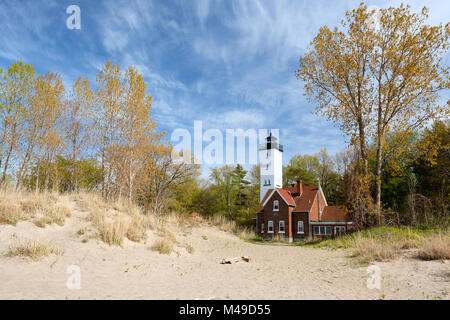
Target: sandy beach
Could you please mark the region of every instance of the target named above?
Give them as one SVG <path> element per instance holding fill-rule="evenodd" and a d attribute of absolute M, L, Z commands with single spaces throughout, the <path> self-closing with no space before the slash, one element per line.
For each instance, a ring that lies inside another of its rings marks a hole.
<path fill-rule="evenodd" d="M 176 233 L 177 245 L 171 255 L 166 255 L 150 249 L 157 236 L 153 231 L 148 231 L 146 242 L 136 243 L 125 239 L 122 246 L 110 246 L 97 239 L 91 239 L 85 244 L 77 232 L 82 227 L 90 228 L 85 213 L 72 206 L 72 215 L 63 226 L 52 225 L 42 229 L 29 221 L 19 222 L 17 226 L 0 225 L 0 299 L 449 299 L 450 281 L 449 261 L 422 261 L 407 255 L 390 262 L 377 262 L 381 276 L 380 289 L 368 287 L 367 280 L 370 276 L 367 265 L 361 265 L 344 250 L 330 250 L 278 244 L 257 244 L 244 241 L 236 236 L 208 226 L 178 227 Z M 40 261 L 19 257 L 9 257 L 4 254 L 19 239 L 37 239 L 51 243 L 63 251 L 62 255 L 51 255 Z M 68 289 L 67 282 L 72 272 L 68 267 L 74 265 L 80 268 L 81 289 Z M 231 258 L 245 256 L 251 257 L 250 262 L 241 262 L 230 264 L 220 264 L 222 258 Z M 194 248 L 193 253 L 186 251 L 186 243 Z"/>

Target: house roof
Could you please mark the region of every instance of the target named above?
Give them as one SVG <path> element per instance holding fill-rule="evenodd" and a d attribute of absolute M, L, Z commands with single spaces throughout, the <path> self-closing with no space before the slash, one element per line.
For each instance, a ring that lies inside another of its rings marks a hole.
<path fill-rule="evenodd" d="M 319 186 L 315 185 L 305 185 L 301 187 L 302 192 L 299 196 L 298 191 L 298 185 L 293 185 L 293 188 L 281 188 L 269 189 L 262 200 L 257 212 L 261 212 L 264 211 L 264 206 L 275 191 L 278 191 L 281 196 L 289 206 L 294 207 L 292 212 L 311 212 L 312 207 L 317 200 L 316 199 L 319 193 Z M 323 208 L 322 215 L 319 221 L 348 221 L 350 220 L 343 206 L 329 206 L 325 205 Z M 313 216 L 311 216 L 311 220 L 319 220 L 318 212 Z M 325 197 L 323 200 L 326 202 Z"/>
<path fill-rule="evenodd" d="M 301 196 L 297 195 L 295 187 L 287 189 L 283 188 L 275 188 L 281 195 L 289 205 L 295 207 L 293 211 L 296 212 L 309 212 L 319 188 L 316 186 L 303 186 L 303 191 Z M 260 212 L 264 210 L 264 205 L 268 199 L 268 198 L 272 196 L 274 189 L 269 189 L 266 193 L 262 200 L 257 212 Z"/>
<path fill-rule="evenodd" d="M 344 207 L 342 206 L 326 206 L 323 211 L 322 214 L 321 221 L 336 221 L 349 220 L 349 218 L 345 211 Z"/>
<path fill-rule="evenodd" d="M 296 196 L 295 199 L 296 205 L 293 211 L 296 212 L 309 212 L 313 204 L 319 189 L 318 190 L 318 186 L 312 185 L 308 186 L 303 186 L 303 190 L 301 195 L 300 196 Z"/>
<path fill-rule="evenodd" d="M 290 191 L 286 189 L 280 188 L 276 188 L 280 193 L 285 200 L 286 200 L 289 205 L 293 206 L 297 205 L 296 204 L 294 200 Z"/>
<path fill-rule="evenodd" d="M 259 212 L 263 211 L 264 207 L 264 205 L 268 199 L 268 198 L 272 196 L 272 195 L 275 190 L 278 191 L 281 196 L 289 206 L 295 206 L 296 204 L 294 199 L 290 191 L 286 189 L 280 188 L 277 188 L 273 189 L 269 189 L 262 200 L 257 212 Z"/>

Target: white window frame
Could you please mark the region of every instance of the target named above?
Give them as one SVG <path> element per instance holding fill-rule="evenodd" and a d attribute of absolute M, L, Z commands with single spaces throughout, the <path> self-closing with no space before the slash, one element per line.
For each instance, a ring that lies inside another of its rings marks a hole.
<path fill-rule="evenodd" d="M 304 234 L 304 222 L 302 221 L 298 221 L 297 232 L 299 234 Z M 301 232 L 300 229 L 300 225 L 301 227 Z"/>
<path fill-rule="evenodd" d="M 344 226 L 335 226 L 334 229 L 334 235 L 340 234 L 338 235 L 340 235 L 346 232 L 346 227 Z M 339 232 L 336 231 L 340 230 L 339 231 Z"/>
<path fill-rule="evenodd" d="M 314 226 L 314 235 L 330 236 L 332 235 L 331 230 L 331 226 Z M 318 228 L 319 232 L 316 232 L 317 229 L 315 228 Z M 329 233 L 326 231 L 329 230 Z"/>
<path fill-rule="evenodd" d="M 279 202 L 278 200 L 274 200 L 273 203 L 273 211 L 274 211 L 278 212 L 279 210 Z"/>
<path fill-rule="evenodd" d="M 285 222 L 284 220 L 280 220 L 279 223 L 279 229 L 278 233 L 280 233 L 284 234 L 285 232 Z M 283 230 L 283 231 L 280 230 L 284 229 Z"/>
<path fill-rule="evenodd" d="M 264 223 L 262 223 L 261 226 L 261 233 L 264 233 Z"/>
<path fill-rule="evenodd" d="M 273 221 L 268 221 L 268 233 L 274 233 L 274 230 Z"/>

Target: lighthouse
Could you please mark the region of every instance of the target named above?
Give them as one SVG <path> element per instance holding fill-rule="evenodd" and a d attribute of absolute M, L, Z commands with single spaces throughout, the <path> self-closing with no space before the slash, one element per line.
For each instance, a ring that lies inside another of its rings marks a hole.
<path fill-rule="evenodd" d="M 266 138 L 264 143 L 259 147 L 260 173 L 260 201 L 261 201 L 269 189 L 278 188 L 282 188 L 282 160 L 283 146 L 278 143 L 278 138 L 271 134 Z"/>

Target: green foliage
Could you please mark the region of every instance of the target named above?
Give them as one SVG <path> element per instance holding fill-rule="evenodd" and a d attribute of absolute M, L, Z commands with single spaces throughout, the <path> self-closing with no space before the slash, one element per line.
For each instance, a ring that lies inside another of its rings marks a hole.
<path fill-rule="evenodd" d="M 24 184 L 28 189 L 32 190 L 36 188 L 37 174 L 39 171 L 39 190 L 51 189 L 63 192 L 78 190 L 83 190 L 90 191 L 99 189 L 102 179 L 102 173 L 99 164 L 94 160 L 84 159 L 76 161 L 59 156 L 57 156 L 55 162 L 41 162 L 39 167 L 37 166 L 33 167 Z"/>

